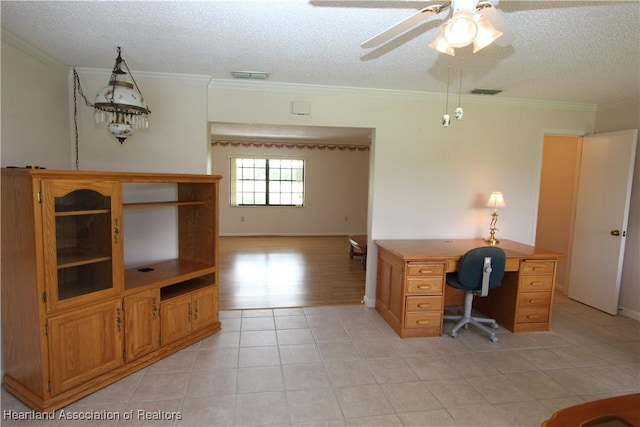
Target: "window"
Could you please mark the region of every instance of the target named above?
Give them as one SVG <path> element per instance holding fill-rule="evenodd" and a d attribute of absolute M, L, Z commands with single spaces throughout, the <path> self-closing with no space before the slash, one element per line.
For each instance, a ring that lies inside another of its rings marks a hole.
<path fill-rule="evenodd" d="M 305 159 L 244 158 L 231 158 L 230 164 L 231 174 L 231 206 L 304 206 L 304 177 Z"/>

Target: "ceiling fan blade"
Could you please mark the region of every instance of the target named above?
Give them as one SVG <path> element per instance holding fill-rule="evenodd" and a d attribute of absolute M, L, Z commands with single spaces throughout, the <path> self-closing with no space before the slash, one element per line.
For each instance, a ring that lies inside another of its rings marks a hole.
<path fill-rule="evenodd" d="M 493 25 L 495 29 L 500 30 L 503 34 L 494 42 L 498 45 L 502 47 L 510 45 L 514 41 L 515 37 L 513 33 L 504 19 L 502 12 L 493 6 L 488 6 L 481 9 L 479 13 Z"/>
<path fill-rule="evenodd" d="M 360 46 L 364 48 L 369 48 L 378 46 L 387 42 L 421 23 L 425 21 L 434 14 L 440 12 L 443 7 L 439 5 L 435 6 L 429 6 L 421 10 L 415 14 L 403 20 L 389 28 L 362 43 Z"/>

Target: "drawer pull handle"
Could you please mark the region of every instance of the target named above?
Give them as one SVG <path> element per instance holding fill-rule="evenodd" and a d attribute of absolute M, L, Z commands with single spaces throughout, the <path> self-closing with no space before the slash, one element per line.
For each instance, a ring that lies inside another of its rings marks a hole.
<path fill-rule="evenodd" d="M 432 306 L 432 304 L 428 303 L 420 303 L 416 306 L 419 308 L 431 308 Z"/>
<path fill-rule="evenodd" d="M 419 273 L 432 273 L 433 271 L 432 269 L 428 268 L 426 269 L 421 269 L 420 268 Z"/>
<path fill-rule="evenodd" d="M 544 300 L 540 299 L 530 299 L 527 301 L 531 304 L 536 304 L 544 302 Z"/>
<path fill-rule="evenodd" d="M 416 321 L 417 324 L 422 325 L 430 325 L 431 323 L 431 321 L 429 320 L 420 320 Z"/>
<path fill-rule="evenodd" d="M 430 289 L 433 287 L 430 285 L 418 285 L 418 289 Z"/>
<path fill-rule="evenodd" d="M 533 272 L 534 271 L 538 271 L 542 270 L 542 271 L 546 270 L 546 267 L 544 266 L 536 266 L 532 267 Z"/>
<path fill-rule="evenodd" d="M 541 318 L 541 316 L 539 315 L 527 315 L 528 320 L 529 319 L 536 320 Z"/>
<path fill-rule="evenodd" d="M 545 283 L 541 281 L 531 281 L 530 284 L 530 286 L 541 286 Z"/>

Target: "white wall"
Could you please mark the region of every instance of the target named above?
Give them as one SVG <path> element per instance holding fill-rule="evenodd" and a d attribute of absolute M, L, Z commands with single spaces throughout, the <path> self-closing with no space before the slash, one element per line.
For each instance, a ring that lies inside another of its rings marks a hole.
<path fill-rule="evenodd" d="M 640 140 L 637 147 L 631 197 L 624 261 L 619 300 L 619 304 L 623 309 L 621 313 L 626 316 L 640 320 L 640 265 L 638 261 L 640 257 Z M 595 132 L 600 133 L 619 130 L 634 129 L 640 129 L 640 98 L 613 105 L 603 106 L 597 110 Z"/>
<path fill-rule="evenodd" d="M 333 235 L 366 234 L 367 224 L 369 161 L 370 151 L 359 151 L 319 149 L 311 149 L 299 144 L 298 148 L 284 148 L 216 146 L 212 147 L 212 171 L 223 176 L 220 192 L 220 235 Z M 229 158 L 233 155 L 243 155 L 281 157 L 301 157 L 306 159 L 305 178 L 305 207 L 231 207 L 229 203 Z"/>
<path fill-rule="evenodd" d="M 70 145 L 69 110 L 68 69 L 58 62 L 33 48 L 3 29 L 1 51 L 1 86 L 2 93 L 1 116 L 1 166 L 20 166 L 35 165 L 50 168 L 68 169 L 71 165 L 69 155 Z"/>
<path fill-rule="evenodd" d="M 464 118 L 447 129 L 439 125 L 445 97 L 422 93 L 399 92 L 246 82 L 212 81 L 209 88 L 209 121 L 272 124 L 369 127 L 376 129 L 372 155 L 369 235 L 371 239 L 406 238 L 465 238 L 486 236 L 491 213 L 482 207 L 491 191 L 502 190 L 509 206 L 500 213 L 499 237 L 533 244 L 535 237 L 535 225 L 542 152 L 543 134 L 551 130 L 574 130 L 579 134 L 593 131 L 594 107 L 553 103 L 534 103 L 498 98 L 463 97 Z M 372 306 L 375 299 L 376 245 L 370 245 L 367 270 L 366 303 Z M 290 102 L 302 100 L 311 103 L 311 116 L 299 116 L 290 114 Z"/>
<path fill-rule="evenodd" d="M 105 124 L 94 124 L 92 109 L 85 106 L 83 102 L 79 106 L 80 170 L 102 170 L 183 173 L 208 173 L 209 163 L 209 146 L 207 118 L 207 93 L 206 89 L 209 78 L 205 76 L 151 74 L 137 72 L 133 68 L 132 73 L 152 113 L 149 117 L 149 129 L 137 130 L 134 135 L 121 144 L 105 130 Z M 108 83 L 111 70 L 77 69 L 83 90 L 92 103 L 97 92 Z"/>

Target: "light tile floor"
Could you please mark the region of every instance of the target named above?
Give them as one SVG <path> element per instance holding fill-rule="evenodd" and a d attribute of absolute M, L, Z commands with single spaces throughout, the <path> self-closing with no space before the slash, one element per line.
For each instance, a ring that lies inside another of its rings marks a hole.
<path fill-rule="evenodd" d="M 3 419 L 1 425 L 64 426 L 68 425 L 115 426 L 141 425 L 164 426 L 515 426 L 538 426 L 557 409 L 589 400 L 640 391 L 640 322 L 620 316 L 609 316 L 557 294 L 551 331 L 515 334 L 499 329 L 499 343 L 493 343 L 475 329 L 463 330 L 456 339 L 448 337 L 400 339 L 373 309 L 357 306 L 231 311 L 221 312 L 222 331 L 149 367 L 64 408 L 66 418 L 86 416 L 117 417 L 121 420 L 68 420 L 58 411 L 54 420 L 35 422 Z M 27 411 L 26 407 L 2 390 L 2 409 L 16 412 Z M 167 420 L 175 411 L 180 419 Z"/>

